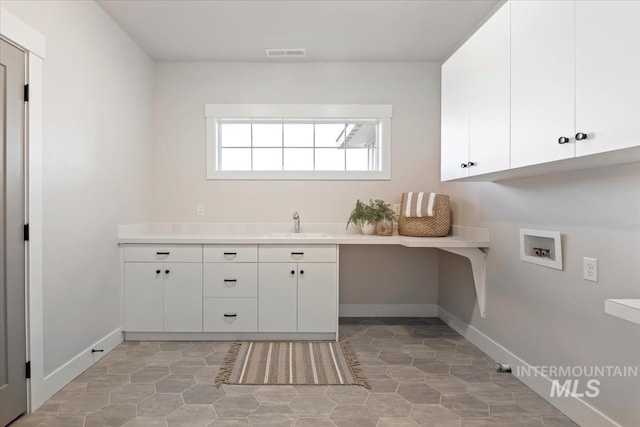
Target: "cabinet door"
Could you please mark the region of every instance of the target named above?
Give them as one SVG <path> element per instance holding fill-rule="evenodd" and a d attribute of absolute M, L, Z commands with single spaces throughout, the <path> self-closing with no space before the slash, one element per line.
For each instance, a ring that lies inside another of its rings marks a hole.
<path fill-rule="evenodd" d="M 575 145 L 573 135 L 575 124 L 575 86 L 574 1 L 559 0 L 555 1 L 511 1 L 511 168 L 536 164 L 573 157 L 575 153 Z M 569 143 L 559 144 L 559 137 L 569 137 Z"/>
<path fill-rule="evenodd" d="M 441 102 L 441 180 L 445 181 L 469 176 L 469 168 L 465 165 L 469 160 L 469 95 L 467 82 L 470 78 L 466 61 L 466 46 L 464 45 L 442 65 Z M 463 163 L 466 167 L 460 167 Z"/>
<path fill-rule="evenodd" d="M 137 332 L 163 332 L 163 265 L 159 263 L 135 263 L 127 262 L 124 267 L 125 281 L 124 309 L 125 313 L 125 330 Z"/>
<path fill-rule="evenodd" d="M 259 272 L 258 307 L 259 318 L 258 325 L 259 332 L 295 332 L 297 328 L 297 265 L 293 263 L 259 263 Z"/>
<path fill-rule="evenodd" d="M 202 332 L 202 275 L 203 263 L 165 263 L 163 272 L 164 278 L 164 332 Z"/>
<path fill-rule="evenodd" d="M 298 268 L 298 332 L 335 332 L 337 324 L 337 272 L 335 263 L 299 263 Z"/>
<path fill-rule="evenodd" d="M 576 142 L 576 156 L 586 155 L 640 145 L 640 1 L 576 1 L 576 132 L 587 133 L 587 139 Z"/>
<path fill-rule="evenodd" d="M 509 169 L 510 163 L 510 3 L 505 3 L 468 41 L 467 51 L 473 68 L 470 72 L 469 81 L 470 106 L 469 121 L 469 160 L 474 164 L 468 168 L 471 176 Z"/>

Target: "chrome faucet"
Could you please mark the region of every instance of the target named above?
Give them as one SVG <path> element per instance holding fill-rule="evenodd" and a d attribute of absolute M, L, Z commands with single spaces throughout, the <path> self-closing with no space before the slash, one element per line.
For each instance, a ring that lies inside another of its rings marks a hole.
<path fill-rule="evenodd" d="M 300 233 L 300 217 L 297 211 L 293 213 L 294 227 L 294 233 Z"/>

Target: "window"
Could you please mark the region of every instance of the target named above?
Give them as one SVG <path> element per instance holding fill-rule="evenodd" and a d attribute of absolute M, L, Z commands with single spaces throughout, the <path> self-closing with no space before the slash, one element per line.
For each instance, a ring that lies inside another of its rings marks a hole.
<path fill-rule="evenodd" d="M 391 105 L 220 105 L 208 104 L 205 108 L 207 123 L 207 178 L 212 179 L 237 179 L 366 180 L 381 180 L 390 179 L 390 127 Z"/>

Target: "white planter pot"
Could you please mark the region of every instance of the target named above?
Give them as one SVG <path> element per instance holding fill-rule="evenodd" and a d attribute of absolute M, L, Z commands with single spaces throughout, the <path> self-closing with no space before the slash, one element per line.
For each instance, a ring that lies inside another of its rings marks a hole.
<path fill-rule="evenodd" d="M 376 230 L 376 224 L 368 223 L 370 222 L 361 221 L 360 226 L 361 224 L 361 230 L 363 235 L 374 235 Z"/>

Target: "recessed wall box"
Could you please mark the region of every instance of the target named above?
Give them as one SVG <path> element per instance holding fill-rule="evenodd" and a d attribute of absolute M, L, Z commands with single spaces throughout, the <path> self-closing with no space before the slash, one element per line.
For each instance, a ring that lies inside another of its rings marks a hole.
<path fill-rule="evenodd" d="M 555 231 L 524 229 L 520 229 L 520 256 L 522 261 L 560 270 L 563 270 L 561 239 L 561 233 Z"/>

